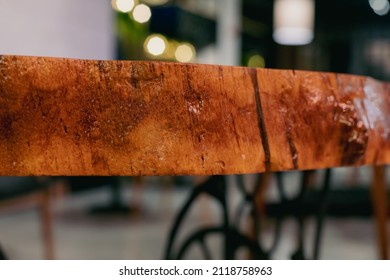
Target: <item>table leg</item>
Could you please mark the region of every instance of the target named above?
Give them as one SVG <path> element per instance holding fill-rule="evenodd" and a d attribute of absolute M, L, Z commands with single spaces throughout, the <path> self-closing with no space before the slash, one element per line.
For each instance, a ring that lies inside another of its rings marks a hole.
<path fill-rule="evenodd" d="M 281 226 L 286 216 L 291 215 L 296 219 L 299 229 L 297 249 L 292 256 L 293 259 L 305 259 L 304 248 L 304 239 L 305 219 L 313 210 L 317 223 L 314 240 L 313 253 L 310 257 L 319 258 L 320 246 L 324 220 L 327 208 L 328 197 L 330 186 L 330 170 L 326 170 L 324 184 L 314 204 L 314 209 L 308 209 L 305 203 L 306 195 L 313 171 L 303 171 L 303 179 L 300 192 L 297 197 L 290 199 L 286 196 L 282 173 L 275 173 L 282 210 L 276 218 L 273 243 L 266 249 L 260 237 L 264 221 L 260 216 L 262 202 L 268 174 L 259 174 L 254 186 L 246 186 L 243 176 L 238 175 L 236 184 L 240 192 L 242 199 L 230 220 L 226 195 L 228 190 L 225 178 L 221 176 L 212 176 L 205 182 L 199 186 L 194 188 L 178 215 L 170 232 L 165 254 L 166 259 L 182 259 L 195 243 L 199 245 L 206 259 L 210 259 L 212 254 L 206 246 L 205 240 L 212 235 L 221 235 L 224 239 L 222 258 L 227 259 L 234 259 L 239 248 L 248 249 L 250 258 L 257 259 L 270 259 L 278 245 L 281 234 Z M 181 246 L 175 246 L 176 237 L 188 211 L 201 194 L 207 194 L 217 202 L 222 210 L 221 224 L 213 227 L 208 227 L 197 230 L 182 242 Z M 248 212 L 252 230 L 249 234 L 243 232 L 240 226 L 243 220 L 248 221 Z M 259 205 L 259 195 L 261 200 Z"/>

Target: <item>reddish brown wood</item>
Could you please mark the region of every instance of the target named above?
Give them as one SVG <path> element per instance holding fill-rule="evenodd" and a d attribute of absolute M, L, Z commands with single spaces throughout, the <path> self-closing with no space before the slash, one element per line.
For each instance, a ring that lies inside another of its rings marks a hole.
<path fill-rule="evenodd" d="M 373 184 L 371 190 L 372 194 L 373 206 L 375 217 L 377 236 L 378 249 L 379 249 L 378 255 L 380 259 L 388 259 L 389 248 L 388 237 L 387 223 L 388 217 L 388 206 L 386 186 L 386 181 L 385 179 L 386 175 L 384 166 L 378 166 L 373 168 Z"/>
<path fill-rule="evenodd" d="M 295 169 L 313 169 L 344 165 L 385 164 L 390 162 L 390 85 L 366 77 L 341 74 L 297 71 L 154 62 L 98 61 L 34 57 L 0 56 L 0 175 L 119 175 L 216 174 L 247 173 Z"/>

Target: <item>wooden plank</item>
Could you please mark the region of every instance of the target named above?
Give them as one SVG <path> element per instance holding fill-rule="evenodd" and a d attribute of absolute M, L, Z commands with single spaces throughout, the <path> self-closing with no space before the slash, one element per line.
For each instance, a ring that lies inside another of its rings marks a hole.
<path fill-rule="evenodd" d="M 155 62 L 99 61 L 36 57 L 0 56 L 0 175 L 121 175 L 216 174 L 248 173 L 296 169 L 314 169 L 337 166 L 370 164 L 374 165 L 389 164 L 390 157 L 390 85 L 367 77 L 341 74 L 313 72 Z"/>

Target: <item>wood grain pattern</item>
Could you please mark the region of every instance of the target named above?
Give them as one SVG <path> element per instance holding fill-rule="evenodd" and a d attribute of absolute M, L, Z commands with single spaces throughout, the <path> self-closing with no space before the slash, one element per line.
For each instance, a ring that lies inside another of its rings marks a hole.
<path fill-rule="evenodd" d="M 251 173 L 257 172 L 296 169 L 315 169 L 342 165 L 385 164 L 390 163 L 390 84 L 366 77 L 341 74 L 297 71 L 154 62 L 94 61 L 36 57 L 0 56 L 0 175 L 125 175 L 212 174 Z"/>

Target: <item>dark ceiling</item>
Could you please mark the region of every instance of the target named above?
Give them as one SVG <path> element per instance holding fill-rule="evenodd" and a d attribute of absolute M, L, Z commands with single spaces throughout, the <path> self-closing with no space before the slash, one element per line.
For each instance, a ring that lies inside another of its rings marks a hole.
<path fill-rule="evenodd" d="M 376 66 L 368 65 L 363 61 L 366 47 L 370 40 L 390 40 L 390 13 L 384 16 L 380 16 L 374 13 L 369 4 L 368 0 L 315 0 L 315 39 L 309 47 L 285 47 L 276 44 L 272 38 L 273 24 L 273 10 L 274 0 L 242 0 L 242 64 L 246 65 L 248 57 L 257 52 L 265 58 L 267 67 L 302 67 L 294 62 L 301 59 L 300 54 L 304 55 L 306 60 L 315 61 L 315 63 L 303 65 L 303 69 L 346 72 L 366 74 L 367 69 L 380 69 Z M 216 24 L 215 20 L 197 15 L 180 8 L 180 0 L 169 2 L 176 5 L 168 5 L 153 9 L 154 16 L 151 23 L 151 31 L 165 34 L 174 38 L 191 42 L 199 49 L 216 41 Z M 375 76 L 386 78 L 388 74 L 379 74 Z M 285 63 L 289 58 L 296 57 L 291 62 Z M 355 66 L 358 61 L 360 66 Z"/>
<path fill-rule="evenodd" d="M 390 13 L 384 16 L 379 16 L 375 14 L 369 5 L 368 0 L 317 0 L 315 3 L 316 10 L 315 11 L 315 22 L 317 27 L 324 27 L 328 26 L 339 27 L 347 25 L 348 26 L 354 26 L 366 24 L 390 24 Z M 272 24 L 273 6 L 274 0 L 243 0 L 243 16 L 250 19 L 268 25 L 271 29 Z"/>

